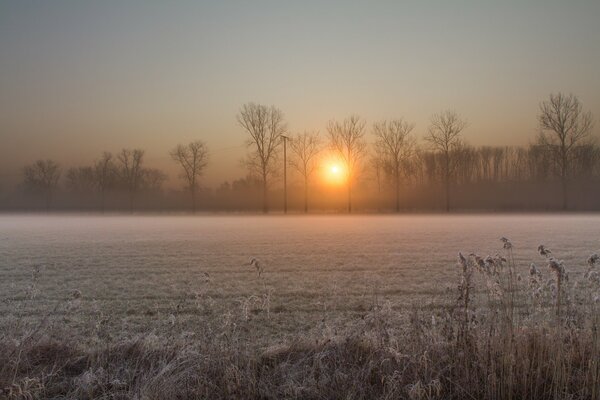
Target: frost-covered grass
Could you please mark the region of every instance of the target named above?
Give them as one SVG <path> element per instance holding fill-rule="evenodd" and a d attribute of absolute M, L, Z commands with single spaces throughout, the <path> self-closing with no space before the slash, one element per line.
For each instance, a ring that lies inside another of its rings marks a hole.
<path fill-rule="evenodd" d="M 174 217 L 0 216 L 2 241 L 0 327 L 1 387 L 5 396 L 92 398 L 108 397 L 137 398 L 437 398 L 599 398 L 598 304 L 593 301 L 600 294 L 589 256 L 599 250 L 600 217 L 592 215 L 550 216 L 390 216 L 256 217 Z M 457 251 L 464 253 L 464 263 L 457 265 Z M 562 310 L 556 311 L 559 292 Z"/>

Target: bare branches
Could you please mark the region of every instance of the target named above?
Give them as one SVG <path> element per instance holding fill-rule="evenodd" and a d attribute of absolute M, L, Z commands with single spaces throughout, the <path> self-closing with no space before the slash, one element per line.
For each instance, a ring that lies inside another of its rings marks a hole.
<path fill-rule="evenodd" d="M 358 166 L 365 154 L 367 145 L 364 139 L 366 122 L 356 115 L 352 115 L 342 122 L 334 121 L 329 121 L 327 129 L 329 136 L 331 148 L 340 158 L 345 164 L 347 172 L 348 202 L 348 212 L 351 212 L 351 193 L 352 183 L 358 173 Z"/>
<path fill-rule="evenodd" d="M 568 152 L 589 137 L 593 124 L 593 118 L 591 112 L 584 112 L 583 107 L 578 98 L 571 94 L 567 96 L 561 93 L 556 94 L 551 94 L 549 100 L 545 101 L 540 104 L 540 113 L 538 120 L 542 131 L 541 135 L 545 143 L 552 145 L 558 145 L 562 151 Z"/>
<path fill-rule="evenodd" d="M 313 132 L 306 132 L 299 134 L 293 136 L 290 141 L 290 146 L 293 156 L 290 161 L 290 163 L 305 179 L 309 179 L 316 167 L 315 159 L 321 150 L 322 141 L 318 131 Z"/>
<path fill-rule="evenodd" d="M 411 158 L 415 155 L 416 147 L 416 140 L 411 134 L 415 125 L 400 118 L 396 120 L 379 122 L 373 125 L 373 133 L 376 137 L 375 144 L 380 164 L 376 167 L 389 166 L 394 176 L 395 189 L 396 193 L 396 211 L 400 211 L 400 204 L 399 200 L 400 192 L 400 170 L 402 165 L 406 165 Z"/>
<path fill-rule="evenodd" d="M 94 172 L 92 167 L 87 166 L 83 167 L 72 167 L 67 170 L 66 177 L 66 187 L 72 191 L 76 193 L 81 193 L 92 192 L 95 188 L 96 185 L 94 177 Z"/>
<path fill-rule="evenodd" d="M 116 167 L 114 164 L 112 153 L 108 152 L 104 152 L 100 158 L 95 163 L 93 168 L 94 172 L 94 178 L 98 187 L 103 194 L 114 182 L 116 173 Z"/>
<path fill-rule="evenodd" d="M 183 171 L 180 176 L 186 181 L 188 191 L 190 192 L 192 200 L 192 211 L 195 212 L 196 208 L 196 194 L 198 186 L 198 180 L 202 175 L 208 163 L 208 149 L 205 143 L 201 141 L 195 141 L 185 145 L 178 145 L 170 153 L 172 159 L 179 164 Z"/>
<path fill-rule="evenodd" d="M 589 137 L 593 126 L 593 118 L 591 112 L 583 112 L 582 105 L 576 97 L 572 95 L 567 96 L 559 93 L 550 95 L 550 99 L 540 104 L 540 114 L 538 117 L 541 133 L 540 131 L 539 143 L 546 147 L 549 151 L 554 151 L 562 173 L 566 175 L 568 171 L 569 162 L 573 155 L 573 149 L 584 144 Z"/>
<path fill-rule="evenodd" d="M 404 159 L 412 157 L 415 150 L 416 141 L 411 133 L 415 126 L 413 123 L 409 123 L 401 118 L 396 120 L 379 122 L 373 125 L 373 133 L 376 137 L 376 143 L 381 146 L 384 152 L 390 159 L 400 162 Z"/>
<path fill-rule="evenodd" d="M 450 210 L 449 190 L 450 182 L 456 168 L 457 160 L 454 156 L 462 146 L 461 133 L 467 126 L 467 122 L 463 119 L 454 111 L 447 110 L 432 116 L 428 134 L 425 138 L 430 144 L 434 150 L 442 154 L 444 161 L 443 170 L 445 186 L 446 207 L 446 211 Z"/>
<path fill-rule="evenodd" d="M 105 208 L 105 202 L 106 192 L 115 182 L 117 174 L 117 169 L 113 160 L 113 155 L 109 152 L 104 152 L 100 158 L 95 163 L 93 169 L 94 179 L 97 186 L 100 191 L 101 197 L 101 211 L 104 212 Z"/>
<path fill-rule="evenodd" d="M 548 152 L 553 155 L 552 159 L 558 165 L 562 181 L 563 201 L 563 209 L 567 209 L 567 182 L 574 162 L 578 153 L 577 148 L 585 145 L 590 136 L 593 125 L 593 118 L 591 112 L 584 112 L 582 105 L 576 96 L 559 93 L 550 95 L 549 99 L 540 104 L 540 112 L 538 119 L 541 132 L 537 142 Z"/>
<path fill-rule="evenodd" d="M 163 183 L 169 178 L 164 172 L 159 169 L 153 168 L 143 168 L 142 171 L 142 181 L 141 188 L 148 191 L 161 192 Z"/>
<path fill-rule="evenodd" d="M 308 211 L 308 185 L 310 178 L 316 167 L 316 157 L 321 150 L 321 139 L 317 130 L 311 133 L 307 132 L 293 136 L 290 141 L 290 145 L 293 156 L 290 161 L 290 164 L 302 175 L 304 182 L 305 195 L 304 200 L 305 213 Z"/>
<path fill-rule="evenodd" d="M 130 149 L 124 149 L 118 154 L 117 159 L 120 164 L 120 172 L 119 170 L 120 177 L 127 188 L 130 198 L 130 206 L 131 212 L 133 212 L 134 200 L 135 196 L 141 185 L 144 175 L 142 167 L 144 151 L 140 149 L 128 150 Z"/>
<path fill-rule="evenodd" d="M 248 103 L 243 105 L 237 117 L 238 124 L 250 135 L 247 145 L 253 149 L 248 158 L 246 165 L 250 172 L 257 175 L 262 179 L 263 185 L 263 211 L 268 212 L 267 191 L 269 180 L 276 172 L 274 165 L 276 161 L 281 140 L 281 136 L 287 132 L 287 128 L 282 111 L 273 106 L 269 107 L 253 103 Z"/>
<path fill-rule="evenodd" d="M 454 111 L 447 110 L 440 113 L 433 115 L 430 122 L 430 126 L 428 130 L 428 134 L 424 139 L 429 142 L 435 150 L 446 153 L 449 152 L 460 145 L 461 138 L 460 137 L 461 132 L 468 126 L 467 122 L 463 119 Z"/>
<path fill-rule="evenodd" d="M 51 160 L 37 160 L 34 164 L 26 166 L 24 169 L 24 183 L 27 188 L 35 191 L 39 191 L 43 193 L 45 197 L 46 208 L 49 209 L 52 199 L 52 197 L 58 185 L 61 174 L 61 168 L 57 163 Z"/>

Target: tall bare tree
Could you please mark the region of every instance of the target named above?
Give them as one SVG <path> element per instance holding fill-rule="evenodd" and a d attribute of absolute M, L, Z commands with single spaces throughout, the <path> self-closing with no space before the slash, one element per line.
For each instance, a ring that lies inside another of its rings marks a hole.
<path fill-rule="evenodd" d="M 116 182 L 116 168 L 112 160 L 112 156 L 109 152 L 104 152 L 101 157 L 94 162 L 92 166 L 88 166 L 72 167 L 67 170 L 65 186 L 73 193 L 81 195 L 87 195 L 99 193 L 101 202 L 100 207 L 103 214 L 105 210 L 105 197 L 106 191 Z"/>
<path fill-rule="evenodd" d="M 243 105 L 236 119 L 240 125 L 250 136 L 247 142 L 247 146 L 253 149 L 245 161 L 245 163 L 251 174 L 256 175 L 261 178 L 263 189 L 263 212 L 268 213 L 268 190 L 270 179 L 277 173 L 276 164 L 279 148 L 282 142 L 281 136 L 286 133 L 287 128 L 282 111 L 273 106 L 270 107 L 253 103 L 248 103 Z"/>
<path fill-rule="evenodd" d="M 382 179 L 385 175 L 386 171 L 386 163 L 384 154 L 380 146 L 375 143 L 374 151 L 369 160 L 370 166 L 375 176 L 377 187 L 377 209 L 380 210 L 381 195 L 382 189 Z"/>
<path fill-rule="evenodd" d="M 37 160 L 36 162 L 24 168 L 24 183 L 26 188 L 35 192 L 40 193 L 44 196 L 46 209 L 50 208 L 53 196 L 56 190 L 61 174 L 61 168 L 57 163 L 51 160 Z"/>
<path fill-rule="evenodd" d="M 135 197 L 143 181 L 144 173 L 142 166 L 143 161 L 144 151 L 140 149 L 124 149 L 118 154 L 117 159 L 120 164 L 119 175 L 129 194 L 130 210 L 133 213 Z"/>
<path fill-rule="evenodd" d="M 538 119 L 541 131 L 538 140 L 541 145 L 553 155 L 553 159 L 558 167 L 562 185 L 562 208 L 567 210 L 568 183 L 571 167 L 576 160 L 577 148 L 582 145 L 589 139 L 593 125 L 593 118 L 591 112 L 584 112 L 583 107 L 578 98 L 572 94 L 568 95 L 560 93 L 550 95 L 549 99 L 540 103 L 540 112 Z"/>
<path fill-rule="evenodd" d="M 416 141 L 411 133 L 415 125 L 402 119 L 378 122 L 373 125 L 373 133 L 376 137 L 376 145 L 383 157 L 384 164 L 388 164 L 393 175 L 395 190 L 396 212 L 400 212 L 400 190 L 401 168 L 407 165 L 411 158 L 415 155 Z"/>
<path fill-rule="evenodd" d="M 101 198 L 101 210 L 103 214 L 105 211 L 105 201 L 106 193 L 114 183 L 116 176 L 116 167 L 113 161 L 113 155 L 109 152 L 104 152 L 100 158 L 94 163 L 93 169 L 94 179 L 98 190 L 99 190 Z"/>
<path fill-rule="evenodd" d="M 208 149 L 206 145 L 203 141 L 195 141 L 185 145 L 179 144 L 170 153 L 172 159 L 178 163 L 182 170 L 180 177 L 184 179 L 186 183 L 186 187 L 191 196 L 192 208 L 192 212 L 196 212 L 196 196 L 198 188 L 198 181 L 202 174 L 208 163 Z"/>
<path fill-rule="evenodd" d="M 94 176 L 92 167 L 86 166 L 82 167 L 72 167 L 67 170 L 66 177 L 66 187 L 70 190 L 76 193 L 81 194 L 93 192 L 95 188 Z"/>
<path fill-rule="evenodd" d="M 442 174 L 445 190 L 445 208 L 447 212 L 450 211 L 450 188 L 451 180 L 455 172 L 458 160 L 455 155 L 462 145 L 461 133 L 467 125 L 466 120 L 462 119 L 456 112 L 448 110 L 432 116 L 429 129 L 425 140 L 429 142 L 434 150 L 442 155 Z"/>
<path fill-rule="evenodd" d="M 321 150 L 321 139 L 318 132 L 306 132 L 296 135 L 291 138 L 290 145 L 293 156 L 290 163 L 300 174 L 302 176 L 304 183 L 304 212 L 308 213 L 308 187 L 310 179 L 316 168 L 316 158 Z"/>
<path fill-rule="evenodd" d="M 347 209 L 350 214 L 352 211 L 352 189 L 353 183 L 358 175 L 360 163 L 366 152 L 366 143 L 364 139 L 366 122 L 356 115 L 352 115 L 342 122 L 336 121 L 329 121 L 327 129 L 329 134 L 330 144 L 332 149 L 345 164 L 347 179 Z"/>
<path fill-rule="evenodd" d="M 159 169 L 153 168 L 142 168 L 142 178 L 140 188 L 146 191 L 150 192 L 154 194 L 159 194 L 162 190 L 163 183 L 169 178 L 164 172 Z"/>

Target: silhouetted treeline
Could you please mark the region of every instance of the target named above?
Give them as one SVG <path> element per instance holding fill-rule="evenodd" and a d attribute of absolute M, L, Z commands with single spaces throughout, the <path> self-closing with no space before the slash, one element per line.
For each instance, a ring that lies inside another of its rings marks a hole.
<path fill-rule="evenodd" d="M 103 175 L 100 166 L 80 166 L 61 171 L 57 163 L 52 161 L 40 161 L 35 174 L 29 165 L 24 183 L 13 190 L 1 192 L 0 203 L 1 209 L 16 210 L 50 209 L 57 210 L 88 210 L 131 211 L 133 189 L 133 210 L 189 210 L 189 193 L 185 190 L 165 189 L 166 173 L 153 168 L 140 168 L 136 183 L 130 183 L 133 179 L 115 166 L 109 177 Z M 452 209 L 551 210 L 561 208 L 561 173 L 548 153 L 537 145 L 525 147 L 465 146 L 455 150 L 456 166 L 455 180 L 450 187 Z M 444 210 L 443 157 L 435 151 L 419 149 L 415 156 L 401 165 L 399 206 L 401 210 Z M 263 207 L 263 186 L 260 179 L 249 176 L 230 182 L 225 182 L 213 189 L 203 188 L 198 190 L 195 209 L 207 211 L 261 211 Z M 576 148 L 577 158 L 571 170 L 569 210 L 600 210 L 600 147 L 594 143 Z M 384 163 L 379 175 L 372 164 L 365 165 L 354 192 L 354 208 L 363 211 L 392 211 L 396 210 L 395 185 L 395 172 L 392 166 Z M 335 187 L 316 181 L 311 186 L 310 207 L 317 211 L 343 211 L 347 208 L 345 187 Z M 300 212 L 305 210 L 304 176 L 291 172 L 288 192 L 289 210 Z M 269 192 L 269 202 L 277 211 L 283 208 L 281 181 Z"/>
<path fill-rule="evenodd" d="M 402 118 L 389 121 L 377 121 L 370 126 L 357 115 L 329 122 L 326 128 L 327 136 L 322 138 L 318 131 L 290 134 L 282 111 L 275 107 L 249 103 L 242 107 L 237 119 L 241 129 L 248 134 L 248 152 L 242 163 L 247 167 L 247 176 L 212 188 L 203 187 L 201 180 L 209 160 L 210 148 L 201 140 L 175 146 L 169 155 L 180 171 L 181 189 L 166 189 L 167 176 L 163 171 L 146 165 L 143 149 L 123 149 L 115 154 L 106 151 L 88 164 L 63 170 L 58 160 L 39 160 L 24 166 L 22 183 L 11 191 L 0 185 L 0 208 L 6 210 L 36 210 L 139 211 L 143 210 L 264 211 L 283 209 L 285 192 L 290 211 L 374 211 L 447 210 L 600 210 L 600 147 L 591 134 L 593 119 L 590 112 L 585 112 L 576 96 L 559 93 L 540 103 L 539 121 L 540 133 L 529 146 L 471 146 L 463 140 L 462 133 L 469 123 L 454 111 L 444 111 L 433 115 L 424 140 L 418 141 L 412 132 L 415 125 Z M 282 138 L 290 142 L 289 158 L 281 157 Z M 344 174 L 342 182 L 329 182 L 324 178 L 329 174 Z M 290 166 L 287 181 L 281 178 L 284 162 Z M 336 164 L 331 172 L 327 164 L 332 158 Z M 287 192 L 281 185 L 288 181 Z"/>

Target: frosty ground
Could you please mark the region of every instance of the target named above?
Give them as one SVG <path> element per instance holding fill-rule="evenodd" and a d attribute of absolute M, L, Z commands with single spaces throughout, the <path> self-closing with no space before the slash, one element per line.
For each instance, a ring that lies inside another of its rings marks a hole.
<path fill-rule="evenodd" d="M 273 216 L 90 216 L 70 215 L 0 215 L 0 399 L 107 399 L 349 399 L 458 399 L 467 398 L 600 399 L 600 340 L 597 330 L 600 320 L 599 215 L 549 215 Z"/>
<path fill-rule="evenodd" d="M 456 256 L 458 251 L 485 255 L 502 253 L 501 235 L 512 239 L 520 275 L 527 275 L 530 261 L 540 260 L 536 250 L 539 244 L 546 244 L 565 263 L 573 277 L 584 273 L 586 255 L 600 250 L 600 215 L 527 215 L 508 215 L 326 216 L 170 216 L 0 215 L 0 291 L 3 301 L 0 306 L 0 325 L 33 326 L 46 316 L 85 341 L 94 340 L 99 334 L 110 340 L 120 340 L 145 332 L 166 333 L 193 336 L 199 328 L 213 327 L 221 333 L 225 327 L 247 330 L 252 344 L 265 346 L 309 333 L 323 335 L 348 326 L 378 305 L 387 304 L 401 317 L 415 308 L 435 308 L 445 304 L 457 284 Z M 261 276 L 249 261 L 257 257 L 262 269 Z"/>

